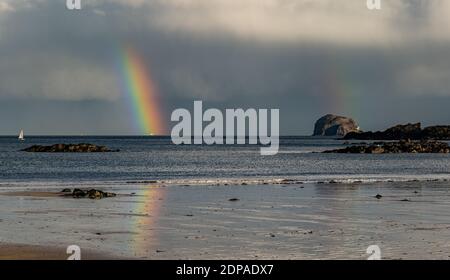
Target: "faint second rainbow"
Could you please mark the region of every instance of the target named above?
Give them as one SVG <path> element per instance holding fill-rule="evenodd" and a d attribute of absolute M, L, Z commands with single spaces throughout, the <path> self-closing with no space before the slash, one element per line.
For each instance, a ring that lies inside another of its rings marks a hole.
<path fill-rule="evenodd" d="M 133 117 L 134 121 L 137 125 L 140 132 L 146 135 L 162 135 L 166 134 L 166 128 L 161 116 L 161 106 L 158 93 L 155 84 L 152 79 L 149 69 L 145 65 L 143 60 L 133 47 L 128 46 L 122 48 L 120 65 L 122 80 L 123 80 L 122 87 L 133 111 Z"/>

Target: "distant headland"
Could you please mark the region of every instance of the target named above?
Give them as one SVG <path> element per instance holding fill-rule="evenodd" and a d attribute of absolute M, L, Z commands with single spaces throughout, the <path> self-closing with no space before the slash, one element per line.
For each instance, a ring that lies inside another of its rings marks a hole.
<path fill-rule="evenodd" d="M 438 125 L 421 128 L 421 123 L 417 123 L 413 124 L 409 123 L 404 125 L 400 124 L 389 128 L 383 131 L 378 131 L 374 132 L 370 131 L 364 132 L 360 128 L 354 119 L 347 117 L 328 114 L 316 120 L 313 136 L 334 136 L 341 137 L 348 140 L 354 139 L 357 140 L 433 140 L 450 140 L 450 125 Z"/>
<path fill-rule="evenodd" d="M 450 147 L 447 143 L 436 140 L 450 140 L 450 126 L 440 125 L 421 128 L 421 123 L 398 125 L 389 128 L 383 131 L 378 131 L 374 132 L 370 131 L 366 132 L 361 131 L 359 127 L 353 119 L 329 114 L 322 117 L 316 121 L 313 135 L 330 136 L 338 136 L 342 139 L 352 140 L 367 140 L 392 141 L 390 142 L 379 142 L 371 144 L 361 143 L 355 146 L 351 146 L 341 149 L 325 151 L 325 153 L 368 153 L 372 154 L 391 153 L 450 153 Z"/>
<path fill-rule="evenodd" d="M 345 135 L 344 139 L 371 140 L 405 140 L 409 139 L 414 140 L 450 140 L 450 126 L 446 125 L 429 126 L 422 129 L 421 127 L 421 123 L 416 123 L 414 124 L 396 125 L 384 131 L 371 132 L 373 131 L 354 133 L 356 132 L 351 132 Z"/>

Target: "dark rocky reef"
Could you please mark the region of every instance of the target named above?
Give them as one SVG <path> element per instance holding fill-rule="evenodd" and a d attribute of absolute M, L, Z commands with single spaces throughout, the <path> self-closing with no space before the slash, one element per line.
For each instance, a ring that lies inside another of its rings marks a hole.
<path fill-rule="evenodd" d="M 450 153 L 450 147 L 447 143 L 438 141 L 425 140 L 419 141 L 413 141 L 409 140 L 403 140 L 396 142 L 382 142 L 374 143 L 370 145 L 365 145 L 351 146 L 341 149 L 326 151 L 323 153 L 338 153 L 375 154 L 398 153 Z"/>
<path fill-rule="evenodd" d="M 66 196 L 71 196 L 74 198 L 81 198 L 100 199 L 110 197 L 114 197 L 117 195 L 114 193 L 104 192 L 100 190 L 92 189 L 86 191 L 79 189 L 74 189 L 72 193 L 67 194 Z M 67 193 L 67 189 L 65 189 L 61 192 L 63 192 Z"/>
<path fill-rule="evenodd" d="M 340 137 L 344 136 L 350 132 L 360 132 L 359 128 L 357 124 L 353 119 L 341 116 L 331 115 L 333 114 L 329 114 L 324 116 L 317 120 L 315 124 L 313 136 L 340 136 Z"/>
<path fill-rule="evenodd" d="M 398 125 L 388 129 L 384 131 L 370 132 L 351 132 L 345 135 L 344 139 L 371 140 L 404 140 L 408 139 L 417 140 L 450 140 L 450 126 L 432 126 L 421 129 L 421 123 L 417 123 L 415 124 Z"/>
<path fill-rule="evenodd" d="M 32 152 L 36 152 L 57 153 L 88 153 L 109 152 L 116 152 L 120 150 L 111 150 L 104 146 L 99 146 L 91 144 L 85 143 L 81 143 L 79 144 L 57 144 L 49 146 L 36 145 L 26 148 L 20 151 Z"/>

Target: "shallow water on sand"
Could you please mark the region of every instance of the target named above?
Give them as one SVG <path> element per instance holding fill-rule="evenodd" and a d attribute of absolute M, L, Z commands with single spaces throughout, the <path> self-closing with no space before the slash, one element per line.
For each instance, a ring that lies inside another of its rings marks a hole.
<path fill-rule="evenodd" d="M 320 184 L 205 186 L 169 186 L 143 185 L 103 186 L 125 195 L 101 200 L 78 199 L 54 197 L 0 196 L 0 234 L 3 242 L 57 246 L 62 248 L 75 244 L 86 250 L 96 250 L 123 258 L 172 259 L 238 258 L 277 259 L 366 259 L 369 255 L 365 252 L 369 245 L 379 245 L 383 259 L 450 259 L 450 195 L 448 182 L 395 182 L 391 183 L 355 184 Z M 377 193 L 383 195 L 381 199 L 374 198 Z M 229 201 L 235 197 L 238 201 Z"/>

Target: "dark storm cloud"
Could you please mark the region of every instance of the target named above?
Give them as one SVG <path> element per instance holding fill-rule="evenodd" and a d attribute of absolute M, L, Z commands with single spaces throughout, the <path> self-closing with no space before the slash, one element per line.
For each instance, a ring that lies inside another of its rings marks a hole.
<path fill-rule="evenodd" d="M 183 0 L 153 1 L 85 0 L 82 12 L 66 11 L 63 1 L 18 1 L 0 0 L 0 128 L 2 134 L 14 133 L 21 126 L 34 133 L 67 133 L 124 134 L 133 133 L 129 112 L 118 86 L 117 61 L 122 45 L 128 44 L 139 50 L 161 92 L 167 120 L 172 109 L 192 106 L 192 101 L 198 99 L 205 101 L 205 106 L 224 108 L 231 107 L 280 108 L 282 134 L 309 134 L 315 119 L 326 113 L 333 113 L 354 116 L 365 129 L 379 129 L 397 122 L 422 120 L 428 123 L 450 123 L 450 119 L 439 109 L 450 101 L 450 33 L 441 27 L 448 23 L 450 5 L 445 1 L 384 1 L 380 12 L 367 11 L 364 1 L 311 1 L 307 0 L 237 1 L 232 0 L 198 1 Z M 16 108 L 27 108 L 19 119 L 15 117 Z"/>

